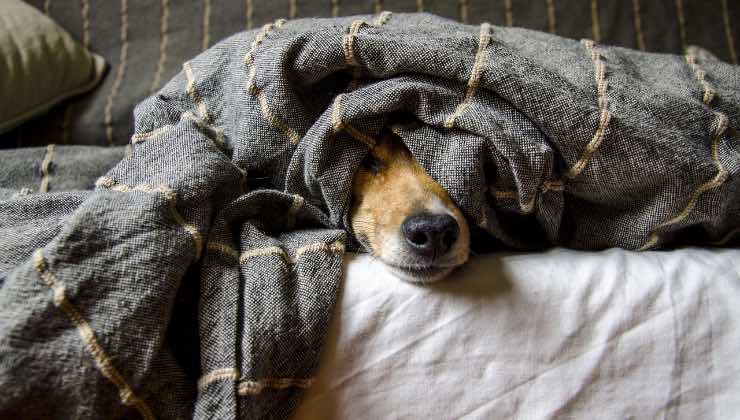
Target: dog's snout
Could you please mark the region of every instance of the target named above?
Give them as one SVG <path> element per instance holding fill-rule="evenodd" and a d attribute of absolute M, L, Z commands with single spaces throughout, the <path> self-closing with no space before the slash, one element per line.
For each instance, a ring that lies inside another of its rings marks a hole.
<path fill-rule="evenodd" d="M 428 258 L 442 255 L 449 251 L 458 239 L 459 231 L 459 227 L 455 219 L 448 215 L 442 215 L 422 214 L 407 218 L 402 225 L 402 231 L 408 245 L 418 254 Z"/>

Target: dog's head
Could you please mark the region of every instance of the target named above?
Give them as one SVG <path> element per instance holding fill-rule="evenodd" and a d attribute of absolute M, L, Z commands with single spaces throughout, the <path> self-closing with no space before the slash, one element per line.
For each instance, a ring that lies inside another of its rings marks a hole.
<path fill-rule="evenodd" d="M 353 200 L 351 212 L 351 224 L 358 241 L 402 279 L 413 282 L 432 282 L 442 279 L 455 268 L 466 262 L 469 254 L 470 240 L 469 228 L 463 215 L 445 190 L 425 172 L 398 137 L 386 131 L 366 157 L 353 179 Z"/>

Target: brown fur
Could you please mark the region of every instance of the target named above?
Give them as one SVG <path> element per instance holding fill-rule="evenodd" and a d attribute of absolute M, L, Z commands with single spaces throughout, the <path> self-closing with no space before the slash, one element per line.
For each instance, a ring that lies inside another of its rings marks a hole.
<path fill-rule="evenodd" d="M 401 225 L 407 217 L 423 212 L 440 203 L 451 213 L 460 226 L 462 246 L 455 264 L 461 264 L 467 257 L 469 243 L 468 229 L 463 216 L 446 191 L 435 180 L 431 178 L 412 156 L 401 140 L 391 133 L 384 133 L 371 152 L 376 157 L 380 169 L 376 172 L 365 166 L 361 166 L 355 176 L 353 184 L 353 201 L 351 217 L 351 224 L 356 236 L 368 248 L 371 253 L 383 260 L 391 258 L 385 246 L 390 239 L 401 234 Z"/>

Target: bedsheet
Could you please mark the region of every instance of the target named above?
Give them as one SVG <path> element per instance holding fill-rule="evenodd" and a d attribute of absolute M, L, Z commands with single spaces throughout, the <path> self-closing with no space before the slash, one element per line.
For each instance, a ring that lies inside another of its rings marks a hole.
<path fill-rule="evenodd" d="M 330 19 L 279 20 L 260 29 L 236 34 L 182 64 L 182 71 L 134 109 L 135 131 L 126 149 L 88 151 L 84 157 L 68 146 L 0 153 L 0 389 L 0 418 L 105 418 L 137 414 L 144 418 L 287 418 L 320 369 L 318 359 L 334 307 L 344 249 L 355 249 L 349 222 L 352 174 L 386 126 L 394 130 L 426 171 L 445 188 L 479 234 L 475 245 L 535 250 L 556 245 L 582 249 L 669 249 L 684 244 L 733 246 L 740 240 L 740 142 L 736 141 L 740 117 L 740 67 L 724 63 L 702 49 L 689 48 L 685 57 L 640 52 L 515 28 L 464 25 L 427 14 L 382 14 Z M 123 158 L 107 173 L 99 173 L 116 155 Z M 515 348 L 511 361 L 527 357 L 526 348 Z"/>
<path fill-rule="evenodd" d="M 422 287 L 400 282 L 385 272 L 380 263 L 366 256 L 351 256 L 347 261 L 345 282 L 318 376 L 297 413 L 297 419 L 381 419 L 410 418 L 427 419 L 460 418 L 481 419 L 614 418 L 731 419 L 740 416 L 740 250 L 717 250 L 690 248 L 667 252 L 634 253 L 615 249 L 594 253 L 557 249 L 543 253 L 507 254 L 475 257 L 468 266 L 440 285 Z"/>

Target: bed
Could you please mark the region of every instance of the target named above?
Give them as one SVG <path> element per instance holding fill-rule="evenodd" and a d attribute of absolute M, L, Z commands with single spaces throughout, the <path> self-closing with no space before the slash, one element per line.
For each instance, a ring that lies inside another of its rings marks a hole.
<path fill-rule="evenodd" d="M 736 418 L 740 402 L 740 379 L 737 354 L 740 349 L 738 297 L 740 290 L 740 250 L 686 248 L 674 251 L 637 253 L 614 249 L 595 253 L 556 249 L 545 252 L 478 256 L 446 282 L 426 288 L 397 281 L 378 262 L 365 255 L 348 256 L 338 309 L 328 336 L 319 374 L 296 413 L 296 419 L 351 418 L 503 418 L 530 419 L 563 418 L 604 418 Z"/>
<path fill-rule="evenodd" d="M 740 97 L 736 44 L 737 3 L 721 0 L 711 9 L 702 2 L 511 1 L 307 2 L 118 1 L 95 4 L 11 0 L 31 21 L 51 32 L 40 44 L 21 42 L 16 54 L 26 71 L 10 71 L 0 86 L 17 100 L 0 117 L 0 277 L 0 417 L 51 418 L 545 418 L 733 418 L 740 408 L 738 369 L 740 274 L 740 145 L 737 141 Z M 393 127 L 427 171 L 446 187 L 472 224 L 476 249 L 471 261 L 442 284 L 419 286 L 398 281 L 354 243 L 346 221 L 351 175 L 390 112 L 413 113 L 418 121 Z M 2 14 L 15 27 L 0 43 L 32 26 Z M 47 87 L 64 88 L 44 96 Z"/>

